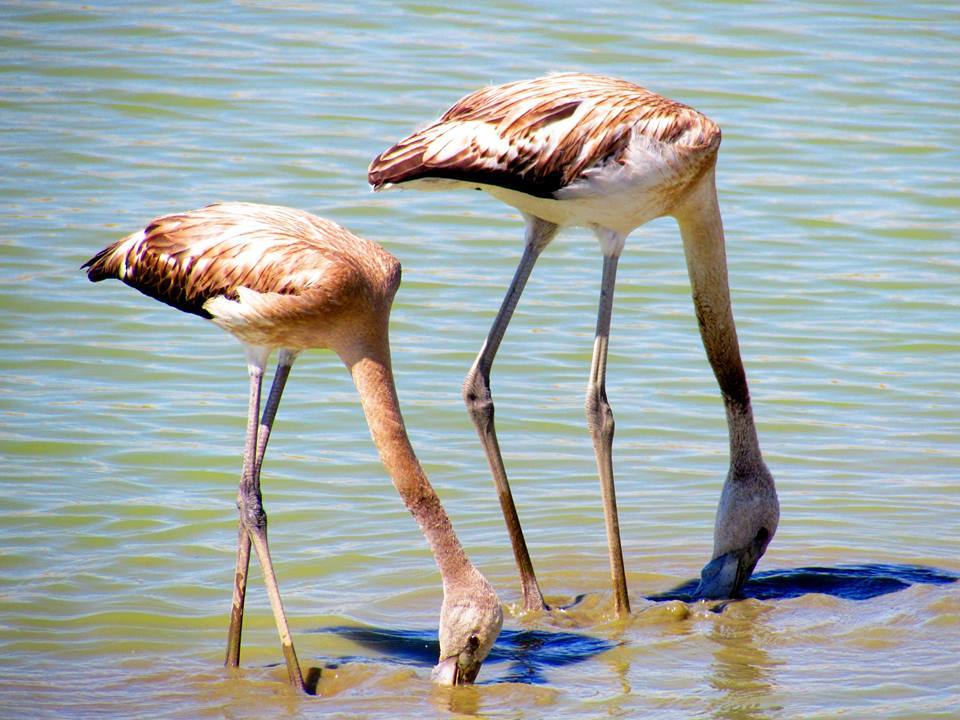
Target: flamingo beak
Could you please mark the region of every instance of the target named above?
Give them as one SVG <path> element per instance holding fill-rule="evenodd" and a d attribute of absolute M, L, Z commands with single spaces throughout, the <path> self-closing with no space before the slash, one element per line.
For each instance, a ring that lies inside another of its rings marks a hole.
<path fill-rule="evenodd" d="M 482 663 L 477 661 L 472 652 L 468 650 L 459 654 L 448 657 L 435 666 L 432 672 L 432 678 L 435 683 L 447 686 L 452 686 L 472 684 L 478 675 Z"/>
<path fill-rule="evenodd" d="M 693 595 L 694 599 L 729 599 L 741 597 L 743 586 L 749 579 L 757 563 L 764 553 L 769 542 L 769 534 L 765 528 L 761 528 L 754 540 L 745 547 L 733 550 L 715 558 L 702 569 L 700 582 Z"/>

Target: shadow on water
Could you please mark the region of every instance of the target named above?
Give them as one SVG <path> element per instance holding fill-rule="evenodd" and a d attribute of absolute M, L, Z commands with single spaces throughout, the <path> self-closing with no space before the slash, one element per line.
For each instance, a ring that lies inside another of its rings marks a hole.
<path fill-rule="evenodd" d="M 930 567 L 890 564 L 858 564 L 832 567 L 810 567 L 766 571 L 755 574 L 744 588 L 743 597 L 764 600 L 783 600 L 813 593 L 826 594 L 845 599 L 861 601 L 896 592 L 915 584 L 951 584 L 960 579 L 956 574 Z M 581 663 L 615 647 L 618 643 L 575 633 L 532 630 L 503 630 L 485 664 L 510 663 L 507 672 L 485 682 L 512 682 L 542 685 L 547 682 L 544 672 L 549 669 Z M 334 634 L 375 652 L 388 663 L 432 668 L 440 655 L 435 630 L 399 630 L 350 626 L 338 626 L 311 630 L 307 632 Z M 669 591 L 646 597 L 653 601 L 679 600 L 690 603 L 699 580 L 690 580 Z M 324 666 L 332 669 L 345 662 L 369 663 L 371 658 L 357 655 L 328 660 Z M 720 613 L 726 605 L 726 601 L 712 608 Z"/>
<path fill-rule="evenodd" d="M 843 599 L 860 601 L 900 591 L 914 584 L 947 584 L 956 582 L 960 577 L 949 572 L 930 567 L 894 564 L 857 564 L 832 567 L 807 567 L 791 569 L 763 571 L 755 574 L 744 586 L 743 597 L 764 600 L 777 600 L 794 598 L 811 593 L 827 594 Z M 691 601 L 699 580 L 691 580 L 667 592 L 647 596 L 648 600 L 659 601 L 674 600 Z"/>
<path fill-rule="evenodd" d="M 582 662 L 614 647 L 616 643 L 579 634 L 558 632 L 503 630 L 484 664 L 510 662 L 507 674 L 498 676 L 493 682 L 514 682 L 532 684 L 547 683 L 543 670 Z M 341 626 L 314 630 L 309 632 L 335 634 L 381 654 L 389 661 L 400 664 L 430 667 L 436 664 L 439 653 L 439 643 L 436 638 L 436 630 L 412 631 Z M 368 657 L 340 657 L 337 662 L 370 662 Z M 335 667 L 335 663 L 329 663 L 326 667 Z"/>

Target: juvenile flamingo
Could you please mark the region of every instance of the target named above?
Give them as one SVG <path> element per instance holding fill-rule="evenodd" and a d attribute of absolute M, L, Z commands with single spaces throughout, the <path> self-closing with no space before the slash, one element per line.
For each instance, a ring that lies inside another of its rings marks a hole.
<path fill-rule="evenodd" d="M 238 548 L 226 664 L 235 667 L 238 663 L 251 540 L 260 560 L 291 683 L 302 691 L 306 690 L 282 604 L 267 542 L 267 518 L 261 502 L 260 469 L 284 386 L 296 357 L 308 348 L 328 348 L 336 352 L 352 374 L 373 439 L 395 487 L 427 539 L 442 577 L 444 595 L 440 619 L 440 660 L 432 675 L 438 683 L 451 685 L 473 682 L 502 627 L 502 607 L 490 584 L 467 557 L 438 498 L 416 458 L 405 429 L 392 376 L 388 331 L 389 312 L 401 275 L 400 263 L 381 247 L 319 217 L 291 208 L 243 203 L 224 203 L 154 219 L 146 228 L 111 245 L 84 264 L 92 281 L 116 278 L 147 295 L 183 311 L 204 317 L 235 336 L 245 349 L 249 374 L 249 411 L 238 500 L 239 518 Z M 261 387 L 266 362 L 274 348 L 279 349 L 278 366 L 258 428 Z"/>
<path fill-rule="evenodd" d="M 626 81 L 596 75 L 565 73 L 481 89 L 459 100 L 436 121 L 386 150 L 369 165 L 369 180 L 375 190 L 396 186 L 442 189 L 453 187 L 479 188 L 520 211 L 526 223 L 525 250 L 500 310 L 464 383 L 463 397 L 490 464 L 520 573 L 524 606 L 531 610 L 545 607 L 520 527 L 496 437 L 490 374 L 495 355 L 537 258 L 562 226 L 579 225 L 593 229 L 603 254 L 602 285 L 585 408 L 601 483 L 616 613 L 628 614 L 629 604 L 619 530 L 612 464 L 613 417 L 604 386 L 617 263 L 630 232 L 653 219 L 668 214 L 678 220 L 701 337 L 724 400 L 730 440 L 730 467 L 716 514 L 713 558 L 702 570 L 698 597 L 736 597 L 775 533 L 780 510 L 773 478 L 762 459 L 731 308 L 723 233 L 714 173 L 721 132 L 713 121 L 691 108 Z"/>

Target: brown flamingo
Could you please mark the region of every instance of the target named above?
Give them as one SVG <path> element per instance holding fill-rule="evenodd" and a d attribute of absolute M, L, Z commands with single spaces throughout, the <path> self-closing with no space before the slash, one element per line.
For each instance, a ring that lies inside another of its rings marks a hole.
<path fill-rule="evenodd" d="M 440 660 L 432 675 L 441 684 L 472 683 L 498 635 L 502 622 L 502 608 L 495 591 L 466 555 L 408 440 L 392 376 L 388 331 L 389 312 L 401 275 L 400 262 L 379 246 L 311 213 L 283 207 L 233 202 L 157 218 L 139 231 L 104 249 L 84 265 L 92 282 L 113 278 L 180 310 L 204 317 L 235 336 L 245 349 L 249 374 L 249 411 L 238 500 L 239 530 L 235 580 L 226 662 L 229 667 L 238 665 L 251 541 L 261 564 L 291 683 L 304 692 L 305 686 L 282 605 L 267 541 L 267 518 L 261 502 L 260 471 L 270 432 L 290 369 L 300 352 L 310 348 L 328 348 L 336 352 L 352 374 L 375 445 L 394 485 L 428 541 L 442 576 L 444 598 L 440 618 Z M 279 350 L 278 364 L 263 414 L 258 424 L 262 379 L 268 358 L 274 348 Z"/>
<path fill-rule="evenodd" d="M 481 89 L 462 98 L 434 122 L 384 151 L 369 166 L 369 180 L 375 190 L 396 186 L 435 189 L 458 187 L 481 189 L 520 211 L 526 223 L 525 246 L 518 268 L 484 344 L 464 382 L 463 396 L 491 467 L 521 578 L 525 608 L 545 608 L 514 505 L 495 432 L 490 374 L 495 355 L 536 260 L 561 227 L 575 225 L 591 227 L 599 241 L 603 259 L 602 282 L 592 362 L 586 395 L 586 412 L 600 476 L 616 613 L 626 615 L 629 607 L 614 488 L 612 449 L 614 421 L 604 384 L 617 264 L 629 233 L 654 218 L 671 214 L 679 224 L 702 341 L 723 396 L 729 433 L 730 467 L 716 514 L 713 559 L 703 569 L 697 595 L 705 598 L 737 596 L 775 533 L 780 516 L 774 480 L 762 459 L 730 303 L 723 229 L 713 174 L 722 132 L 716 124 L 698 111 L 626 81 L 590 74 L 565 73 Z"/>

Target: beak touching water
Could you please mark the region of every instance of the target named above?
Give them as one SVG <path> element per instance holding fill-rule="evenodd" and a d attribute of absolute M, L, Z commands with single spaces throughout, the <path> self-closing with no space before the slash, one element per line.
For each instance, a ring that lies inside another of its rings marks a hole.
<path fill-rule="evenodd" d="M 456 655 L 450 656 L 440 661 L 434 668 L 432 672 L 432 678 L 435 683 L 448 686 L 463 685 L 473 683 L 479 672 L 482 661 L 476 654 L 479 644 L 475 636 L 470 638 L 469 646 Z"/>
<path fill-rule="evenodd" d="M 694 599 L 728 599 L 741 597 L 743 586 L 750 577 L 757 563 L 764 553 L 769 541 L 769 533 L 762 527 L 752 542 L 745 547 L 728 552 L 715 558 L 702 569 L 700 583 L 693 595 Z"/>

